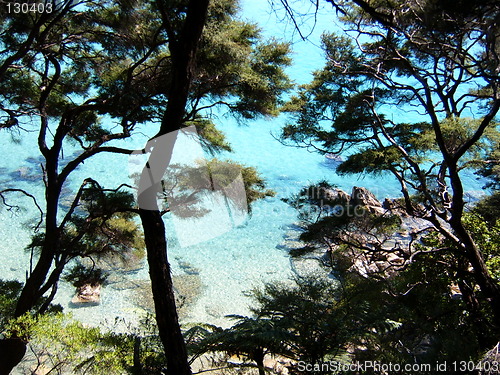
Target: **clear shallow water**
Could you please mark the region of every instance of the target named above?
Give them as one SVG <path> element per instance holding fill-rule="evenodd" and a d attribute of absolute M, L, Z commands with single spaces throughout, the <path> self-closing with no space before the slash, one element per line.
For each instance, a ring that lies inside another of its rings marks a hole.
<path fill-rule="evenodd" d="M 202 285 L 202 294 L 193 306 L 186 321 L 202 321 L 222 325 L 229 324 L 223 317 L 227 314 L 248 314 L 251 300 L 242 293 L 269 281 L 290 279 L 292 272 L 287 252 L 280 247 L 296 218 L 296 212 L 280 200 L 297 192 L 305 185 L 321 180 L 328 180 L 348 192 L 355 186 L 365 186 L 380 198 L 399 196 L 399 189 L 392 177 L 337 176 L 333 167 L 323 156 L 300 149 L 283 146 L 273 138 L 284 124 L 285 118 L 273 119 L 265 118 L 250 122 L 245 126 L 238 125 L 235 120 L 221 116 L 219 124 L 236 152 L 220 155 L 257 168 L 271 189 L 276 190 L 277 196 L 254 203 L 252 216 L 242 225 L 216 238 L 187 247 L 181 247 L 175 237 L 172 219 L 166 218 L 170 260 L 174 275 L 186 274 L 186 263 L 198 270 Z M 36 133 L 22 135 L 23 141 L 14 145 L 4 133 L 0 138 L 2 157 L 0 161 L 0 179 L 3 188 L 10 185 L 26 188 L 43 202 L 43 186 L 40 175 L 40 160 L 36 158 Z M 29 207 L 29 199 L 12 196 L 16 202 L 22 203 L 26 210 L 15 213 L 0 209 L 0 236 L 1 278 L 23 278 L 29 265 L 29 255 L 22 250 L 31 240 L 24 223 L 36 216 L 36 211 Z M 113 321 L 116 316 L 132 321 L 136 319 L 135 295 L 131 289 L 123 289 L 120 283 L 104 288 L 101 306 L 73 309 L 68 305 L 74 291 L 72 286 L 61 283 L 56 300 L 79 319 L 88 322 L 105 324 Z M 102 154 L 88 161 L 72 177 L 65 191 L 69 197 L 85 177 L 91 176 L 107 187 L 115 187 L 128 180 L 128 157 L 121 155 Z M 310 42 L 299 42 L 298 34 L 293 35 L 295 66 L 288 71 L 297 82 L 304 83 L 311 78 L 310 72 L 324 64 L 318 40 L 322 30 L 335 28 L 330 11 L 320 19 Z M 246 1 L 243 5 L 245 18 L 258 20 L 267 36 L 286 39 L 294 32 L 291 24 L 285 28 L 275 24 L 275 15 L 268 10 L 267 1 L 261 1 L 261 7 L 254 2 Z M 139 271 L 127 274 L 123 282 L 148 280 L 147 266 Z M 480 194 L 482 182 L 476 181 L 474 175 L 467 175 L 468 189 Z M 141 149 L 148 137 L 139 135 L 129 147 Z M 65 155 L 71 155 L 73 149 L 69 146 L 65 148 Z"/>

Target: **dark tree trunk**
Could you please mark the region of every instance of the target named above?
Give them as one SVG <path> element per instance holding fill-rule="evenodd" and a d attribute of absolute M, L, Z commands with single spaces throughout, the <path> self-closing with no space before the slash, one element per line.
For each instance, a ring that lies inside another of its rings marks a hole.
<path fill-rule="evenodd" d="M 172 71 L 171 75 L 172 79 L 168 94 L 168 103 L 162 119 L 161 127 L 158 135 L 163 135 L 173 131 L 179 130 L 182 126 L 184 119 L 187 101 L 196 63 L 196 54 L 206 20 L 208 8 L 210 0 L 190 0 L 186 14 L 186 18 L 181 31 L 176 35 L 167 27 L 167 34 L 169 34 L 169 48 L 171 53 Z M 165 25 L 170 25 L 169 15 L 162 0 L 157 1 L 162 12 L 162 17 Z"/>
<path fill-rule="evenodd" d="M 18 317 L 31 310 L 38 300 L 39 291 L 44 282 L 52 264 L 53 256 L 49 251 L 43 249 L 35 267 L 25 284 L 16 305 L 15 316 Z"/>
<path fill-rule="evenodd" d="M 7 339 L 0 340 L 0 375 L 8 375 L 12 370 L 22 359 L 26 351 L 26 343 L 18 338 L 9 338 Z"/>
<path fill-rule="evenodd" d="M 459 175 L 459 171 L 456 163 L 452 163 L 449 167 L 450 178 L 453 191 L 452 206 L 453 210 L 451 219 L 448 222 L 456 235 L 460 240 L 466 253 L 465 255 L 470 263 L 474 271 L 474 277 L 481 290 L 490 304 L 494 317 L 494 321 L 497 329 L 500 329 L 500 287 L 495 279 L 493 279 L 486 265 L 484 257 L 481 251 L 476 244 L 471 236 L 470 232 L 464 227 L 462 221 L 465 204 L 463 199 L 464 193 L 462 183 Z"/>
<path fill-rule="evenodd" d="M 254 351 L 253 356 L 252 356 L 254 361 L 255 361 L 258 368 L 259 375 L 265 375 L 264 358 L 265 357 L 264 350 L 259 348 Z"/>
<path fill-rule="evenodd" d="M 187 351 L 178 320 L 173 287 L 167 255 L 167 244 L 164 224 L 159 209 L 155 210 L 139 209 L 144 232 L 156 316 L 160 337 L 164 347 L 167 360 L 167 375 L 190 375 L 191 371 L 188 362 Z M 171 52 L 172 70 L 172 81 L 168 91 L 168 103 L 163 116 L 160 130 L 157 136 L 161 136 L 181 129 L 183 124 L 190 87 L 194 71 L 196 51 L 206 20 L 209 0 L 191 0 L 188 5 L 185 21 L 181 31 L 176 35 L 170 28 L 169 14 L 165 1 L 157 1 L 169 38 L 169 47 Z M 158 156 L 153 154 L 170 151 L 155 147 L 150 159 Z M 156 194 L 146 193 L 143 198 L 150 200 L 155 199 Z M 166 155 L 165 168 L 167 167 L 170 157 Z M 152 192 L 158 187 L 151 187 Z"/>
<path fill-rule="evenodd" d="M 165 229 L 163 221 L 159 211 L 144 210 L 140 208 L 140 215 L 143 225 L 153 296 L 155 307 L 156 319 L 161 340 L 165 348 L 165 352 L 167 360 L 167 373 L 174 375 L 192 374 L 187 359 L 187 352 L 179 324 L 171 275 L 166 251 L 167 247 L 165 236 Z"/>
<path fill-rule="evenodd" d="M 46 197 L 45 234 L 44 242 L 38 259 L 35 267 L 32 271 L 27 279 L 16 305 L 15 316 L 18 317 L 31 310 L 37 303 L 42 296 L 41 288 L 44 284 L 53 262 L 54 256 L 59 251 L 59 231 L 57 225 L 57 219 L 59 199 L 61 189 L 57 182 L 58 156 L 58 149 L 52 152 L 46 157 L 46 174 L 47 178 Z"/>
<path fill-rule="evenodd" d="M 140 354 L 141 340 L 140 336 L 136 336 L 134 339 L 134 344 L 133 361 L 133 365 L 132 374 L 135 375 L 142 375 L 142 366 L 140 362 Z"/>

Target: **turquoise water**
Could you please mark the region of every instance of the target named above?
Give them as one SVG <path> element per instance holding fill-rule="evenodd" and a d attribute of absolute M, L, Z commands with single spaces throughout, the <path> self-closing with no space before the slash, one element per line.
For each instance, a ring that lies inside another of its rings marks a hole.
<path fill-rule="evenodd" d="M 287 118 L 264 118 L 241 125 L 234 120 L 222 116 L 219 122 L 235 152 L 221 155 L 257 168 L 271 189 L 277 192 L 276 197 L 263 199 L 253 206 L 253 215 L 236 228 L 208 241 L 185 247 L 179 245 L 172 227 L 172 220 L 167 217 L 167 235 L 169 239 L 169 258 L 175 275 L 186 274 L 185 262 L 198 269 L 203 287 L 201 295 L 193 307 L 186 321 L 203 321 L 227 326 L 224 314 L 248 314 L 251 300 L 242 293 L 271 280 L 288 280 L 293 274 L 287 252 L 281 246 L 296 220 L 296 213 L 280 200 L 297 192 L 303 186 L 321 180 L 327 180 L 349 192 L 353 186 L 365 186 L 381 198 L 399 196 L 399 189 L 392 177 L 351 176 L 343 177 L 337 175 L 332 165 L 321 155 L 302 149 L 287 147 L 279 143 L 274 137 L 285 123 Z M 286 40 L 292 37 L 295 65 L 288 71 L 297 83 L 306 83 L 311 77 L 310 72 L 321 67 L 324 58 L 318 45 L 321 30 L 335 28 L 331 10 L 325 10 L 308 42 L 302 42 L 290 23 L 285 27 L 276 24 L 276 15 L 269 10 L 267 1 L 254 2 L 243 2 L 244 18 L 258 21 L 267 36 Z M 0 250 L 2 278 L 24 278 L 29 262 L 29 255 L 22 250 L 31 240 L 27 228 L 37 212 L 30 207 L 28 198 L 15 198 L 26 209 L 16 212 L 9 212 L 3 207 L 0 211 Z M 0 139 L 2 154 L 0 165 L 2 187 L 11 185 L 28 189 L 43 202 L 43 187 L 40 174 L 40 160 L 36 158 L 36 133 L 22 134 L 22 142 L 16 145 L 4 134 Z M 133 322 L 136 318 L 133 290 L 117 285 L 104 288 L 101 306 L 75 309 L 68 306 L 74 289 L 62 282 L 56 300 L 79 319 L 87 322 L 107 324 L 117 316 Z M 107 187 L 114 187 L 128 180 L 127 155 L 98 155 L 87 162 L 73 175 L 65 191 L 69 197 L 83 178 L 91 176 Z M 140 271 L 122 275 L 124 282 L 147 280 L 148 274 L 145 266 Z M 468 189 L 478 195 L 483 183 L 475 180 L 475 176 L 467 175 Z M 128 147 L 142 148 L 147 139 L 147 135 L 138 135 Z M 65 150 L 66 155 L 71 155 L 73 149 L 68 145 Z"/>

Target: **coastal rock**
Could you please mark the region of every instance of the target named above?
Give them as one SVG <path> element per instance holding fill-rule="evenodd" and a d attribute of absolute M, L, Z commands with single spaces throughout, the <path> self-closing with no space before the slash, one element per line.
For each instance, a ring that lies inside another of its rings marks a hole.
<path fill-rule="evenodd" d="M 394 208 L 394 203 L 391 199 L 387 198 L 385 198 L 382 204 L 382 207 L 385 209 L 390 210 Z"/>
<path fill-rule="evenodd" d="M 325 268 L 323 267 L 324 261 L 320 261 L 324 257 L 324 253 L 319 250 L 313 254 L 307 257 L 296 257 L 291 260 L 291 268 L 293 272 L 301 277 L 321 277 L 325 272 Z"/>
<path fill-rule="evenodd" d="M 387 210 L 391 211 L 392 213 L 397 215 L 403 218 L 409 217 L 409 216 L 406 210 L 405 202 L 401 199 L 395 199 L 385 198 L 382 204 L 382 207 Z M 424 210 L 423 206 L 419 205 L 418 204 L 417 209 L 418 210 Z"/>
<path fill-rule="evenodd" d="M 485 369 L 480 371 L 480 375 L 484 374 L 484 375 L 488 374 L 499 373 L 496 371 L 491 373 L 489 369 L 492 369 L 500 363 L 500 342 L 498 342 L 491 350 L 487 352 L 481 361 L 480 364 L 481 369 Z"/>
<path fill-rule="evenodd" d="M 341 155 L 332 153 L 326 153 L 325 156 L 326 160 L 331 162 L 340 163 L 344 161 L 344 159 Z"/>
<path fill-rule="evenodd" d="M 363 187 L 358 187 L 354 186 L 352 190 L 351 197 L 351 204 L 355 206 L 357 205 L 364 206 L 373 207 L 377 207 L 382 208 L 382 204 L 378 200 L 373 193 L 372 193 L 367 189 Z"/>
<path fill-rule="evenodd" d="M 96 305 L 100 304 L 101 289 L 101 285 L 96 285 L 86 284 L 76 290 L 78 291 L 71 301 L 74 305 Z"/>
<path fill-rule="evenodd" d="M 264 368 L 272 369 L 272 373 L 279 375 L 289 375 L 290 373 L 289 368 L 293 368 L 296 367 L 296 362 L 288 358 L 278 355 L 268 355 L 264 360 Z"/>
<path fill-rule="evenodd" d="M 351 196 L 342 190 L 340 189 L 329 189 L 325 191 L 325 196 L 328 200 L 335 201 L 339 204 L 342 205 L 348 205 L 351 199 Z"/>
<path fill-rule="evenodd" d="M 363 210 L 354 211 L 358 216 L 370 213 L 376 217 L 383 217 L 389 219 L 395 219 L 394 223 L 399 222 L 400 227 L 393 233 L 377 232 L 367 233 L 364 220 L 353 220 L 354 230 L 341 232 L 338 236 L 343 236 L 347 242 L 363 244 L 364 248 L 373 250 L 365 252 L 353 250 L 350 256 L 352 261 L 352 269 L 357 271 L 360 275 L 367 276 L 374 273 L 390 275 L 403 267 L 410 258 L 409 245 L 415 238 L 415 233 L 423 233 L 429 226 L 429 221 L 419 218 L 409 217 L 401 199 L 394 199 L 386 198 L 383 204 L 366 188 L 353 186 L 351 195 L 339 189 L 328 189 L 323 191 L 323 195 L 328 201 L 344 206 L 347 213 L 353 212 L 352 208 L 363 207 Z M 324 273 L 324 265 L 328 265 L 330 255 L 326 256 L 333 247 L 320 246 L 310 253 L 302 250 L 308 244 L 299 240 L 300 231 L 296 231 L 294 235 L 288 234 L 283 247 L 296 256 L 292 260 L 292 270 L 299 275 L 310 275 L 316 273 Z M 359 230 L 354 226 L 360 224 Z M 372 220 L 367 215 L 367 221 Z"/>

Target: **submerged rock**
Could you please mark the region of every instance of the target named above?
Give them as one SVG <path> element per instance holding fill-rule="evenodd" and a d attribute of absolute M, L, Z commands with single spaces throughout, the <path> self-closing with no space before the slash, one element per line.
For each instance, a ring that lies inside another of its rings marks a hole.
<path fill-rule="evenodd" d="M 191 308 L 202 293 L 202 285 L 200 275 L 180 275 L 178 276 L 173 276 L 173 279 L 175 298 L 180 320 L 187 318 Z M 134 287 L 132 289 L 132 297 L 136 306 L 151 313 L 154 313 L 154 302 L 151 289 L 151 284 L 150 280 L 133 280 Z"/>
<path fill-rule="evenodd" d="M 179 266 L 186 274 L 191 275 L 197 275 L 200 273 L 200 269 L 199 269 L 195 267 L 191 264 L 181 259 L 181 257 L 176 257 L 176 259 L 178 262 Z"/>
<path fill-rule="evenodd" d="M 344 160 L 344 159 L 341 155 L 332 153 L 326 153 L 325 156 L 326 160 L 330 162 L 339 163 L 343 162 Z"/>

